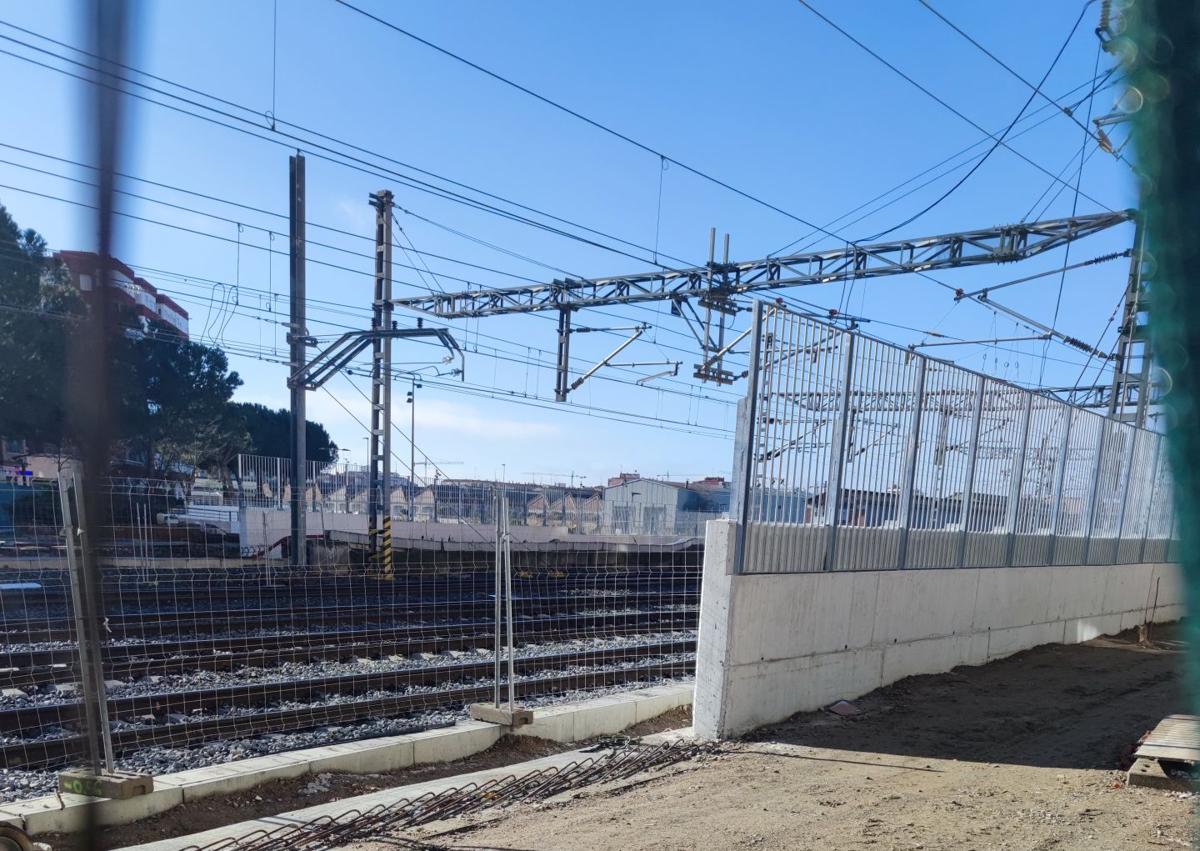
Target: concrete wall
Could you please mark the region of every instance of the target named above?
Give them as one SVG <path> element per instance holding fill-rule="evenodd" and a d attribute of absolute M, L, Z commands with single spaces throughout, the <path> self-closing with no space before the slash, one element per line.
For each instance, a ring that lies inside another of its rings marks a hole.
<path fill-rule="evenodd" d="M 960 664 L 982 664 L 1040 644 L 1079 642 L 1131 628 L 1149 619 L 1159 622 L 1179 619 L 1184 613 L 1183 582 L 1177 567 L 1169 564 L 1094 565 L 734 575 L 736 522 L 711 521 L 707 530 L 698 648 L 694 727 L 702 738 L 728 738 L 844 698 L 850 699 L 911 675 L 945 672 Z"/>

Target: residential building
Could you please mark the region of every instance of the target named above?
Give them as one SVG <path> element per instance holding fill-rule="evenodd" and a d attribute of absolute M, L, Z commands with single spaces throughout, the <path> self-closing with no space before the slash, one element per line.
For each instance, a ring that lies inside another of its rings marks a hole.
<path fill-rule="evenodd" d="M 110 297 L 117 303 L 129 307 L 142 322 L 144 332 L 155 328 L 169 331 L 188 339 L 188 313 L 176 302 L 144 279 L 136 275 L 130 267 L 115 257 L 109 261 L 109 277 L 112 287 Z M 83 293 L 85 301 L 90 301 L 95 291 L 96 281 L 102 267 L 101 258 L 95 252 L 59 251 L 54 256 L 64 268 L 71 283 Z"/>

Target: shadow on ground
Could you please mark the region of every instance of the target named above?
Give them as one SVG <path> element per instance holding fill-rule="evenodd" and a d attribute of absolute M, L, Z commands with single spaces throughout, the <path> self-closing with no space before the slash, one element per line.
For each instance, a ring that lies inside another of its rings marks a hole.
<path fill-rule="evenodd" d="M 980 667 L 960 667 L 947 674 L 908 678 L 853 701 L 863 714 L 845 719 L 827 712 L 803 713 L 745 736 L 746 742 L 777 742 L 850 751 L 1047 767 L 1108 769 L 1126 767 L 1138 739 L 1168 714 L 1186 711 L 1177 672 L 1184 653 L 1172 627 L 1158 627 L 1147 645 L 1139 644 L 1135 631 L 1078 645 L 1047 645 Z"/>

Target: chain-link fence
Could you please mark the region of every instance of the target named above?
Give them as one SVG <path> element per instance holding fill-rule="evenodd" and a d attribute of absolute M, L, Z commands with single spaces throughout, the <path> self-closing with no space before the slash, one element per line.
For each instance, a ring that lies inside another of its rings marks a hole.
<path fill-rule="evenodd" d="M 738 442 L 741 479 L 735 516 L 743 522 L 740 570 L 762 572 L 1156 562 L 1171 558 L 1173 507 L 1164 436 L 905 349 L 818 322 L 777 305 L 759 303 L 755 309 L 750 382 L 739 423 Z"/>
<path fill-rule="evenodd" d="M 601 533 L 603 507 L 589 508 L 593 530 L 586 530 L 581 507 L 560 504 L 573 490 L 474 483 L 430 504 L 430 519 L 396 523 L 391 563 L 385 570 L 366 529 L 344 525 L 356 515 L 325 515 L 328 525 L 310 529 L 306 567 L 297 568 L 285 544 L 287 511 L 225 504 L 229 489 L 195 487 L 204 476 L 175 479 L 123 478 L 103 483 L 103 516 L 89 519 L 98 544 L 100 582 L 99 651 L 112 749 L 118 769 L 161 773 L 273 752 L 436 727 L 464 718 L 466 704 L 493 699 L 498 673 L 506 694 L 510 678 L 516 699 L 528 706 L 691 677 L 694 661 L 703 537 L 693 533 Z M 28 797 L 52 790 L 57 768 L 79 761 L 85 746 L 77 598 L 56 482 L 5 485 L 0 513 L 0 737 L 0 799 Z M 278 521 L 284 534 L 271 547 L 246 547 L 239 525 L 252 510 Z M 506 500 L 511 596 L 498 587 L 496 504 Z M 233 509 L 233 523 L 202 519 L 196 509 Z M 703 530 L 703 521 L 679 510 L 675 529 Z"/>

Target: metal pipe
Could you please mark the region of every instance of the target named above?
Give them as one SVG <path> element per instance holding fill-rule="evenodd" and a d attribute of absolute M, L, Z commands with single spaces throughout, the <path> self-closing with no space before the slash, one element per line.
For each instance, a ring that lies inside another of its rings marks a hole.
<path fill-rule="evenodd" d="M 901 523 L 900 535 L 901 539 L 898 553 L 897 566 L 902 569 L 907 566 L 910 531 L 913 519 L 914 489 L 923 414 L 923 400 L 928 364 L 928 359 L 920 357 L 915 389 L 913 397 L 914 411 L 908 439 L 903 488 L 901 492 L 901 503 L 897 518 Z"/>
<path fill-rule="evenodd" d="M 840 503 L 848 433 L 850 429 L 852 385 L 854 374 L 854 353 L 856 336 L 850 332 L 841 332 L 844 343 L 843 387 L 838 421 L 835 426 L 836 437 L 830 444 L 830 470 L 826 490 L 826 520 L 829 526 L 824 565 L 825 570 L 834 570 L 837 541 L 837 530 L 840 520 Z"/>
<path fill-rule="evenodd" d="M 966 553 L 969 531 L 969 524 L 974 494 L 979 442 L 986 385 L 986 379 L 982 376 L 978 376 L 967 462 L 967 478 L 964 489 L 960 509 L 960 522 L 962 526 L 962 534 L 957 562 L 957 566 L 966 567 Z"/>
<path fill-rule="evenodd" d="M 751 326 L 751 348 L 747 392 L 744 402 L 744 419 L 739 425 L 738 431 L 746 437 L 740 449 L 743 457 L 734 459 L 734 472 L 740 474 L 740 481 L 734 481 L 740 493 L 738 525 L 736 532 L 736 545 L 735 573 L 745 573 L 745 558 L 746 538 L 751 517 L 750 505 L 755 467 L 755 437 L 761 353 L 761 343 L 764 321 L 764 303 L 756 300 L 753 304 Z"/>

